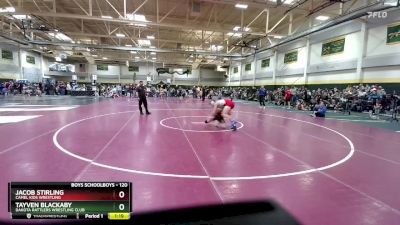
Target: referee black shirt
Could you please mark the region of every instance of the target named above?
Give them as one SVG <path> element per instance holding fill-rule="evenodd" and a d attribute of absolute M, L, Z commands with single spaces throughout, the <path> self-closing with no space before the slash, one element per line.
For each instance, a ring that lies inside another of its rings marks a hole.
<path fill-rule="evenodd" d="M 140 86 L 140 84 L 136 89 L 136 90 L 138 93 L 138 97 L 141 99 L 145 99 L 146 97 L 146 89 L 148 89 L 144 86 Z"/>

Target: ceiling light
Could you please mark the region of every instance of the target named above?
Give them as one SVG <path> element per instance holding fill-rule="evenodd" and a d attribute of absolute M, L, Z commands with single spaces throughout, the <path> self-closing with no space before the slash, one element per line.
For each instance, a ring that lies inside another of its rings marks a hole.
<path fill-rule="evenodd" d="M 324 21 L 329 19 L 329 17 L 327 16 L 323 16 L 321 15 L 315 18 L 317 20 Z"/>
<path fill-rule="evenodd" d="M 143 15 L 138 14 L 134 14 L 133 16 L 133 20 L 137 21 L 146 22 L 147 21 L 145 16 Z"/>
<path fill-rule="evenodd" d="M 287 5 L 292 3 L 294 0 L 285 0 L 285 1 L 283 1 L 283 4 L 287 4 Z M 269 0 L 273 2 L 277 2 L 277 0 Z M 282 1 L 281 2 L 282 2 Z"/>
<path fill-rule="evenodd" d="M 272 35 L 270 36 L 274 38 L 281 39 L 285 37 L 281 35 L 280 35 Z"/>
<path fill-rule="evenodd" d="M 130 51 L 130 53 L 135 54 L 137 54 L 137 51 Z"/>
<path fill-rule="evenodd" d="M 128 44 L 124 46 L 128 47 L 132 47 L 132 45 Z"/>
<path fill-rule="evenodd" d="M 124 35 L 126 34 L 119 33 L 117 33 L 116 36 L 121 38 L 126 36 Z"/>
<path fill-rule="evenodd" d="M 104 60 L 105 60 L 109 59 L 106 57 L 101 58 Z"/>
<path fill-rule="evenodd" d="M 147 27 L 147 25 L 145 24 L 131 24 L 138 27 Z"/>
<path fill-rule="evenodd" d="M 150 40 L 143 39 L 139 39 L 138 42 L 140 46 L 150 46 L 151 44 Z"/>
<path fill-rule="evenodd" d="M 210 50 L 213 51 L 221 51 L 223 48 L 223 46 L 221 45 L 216 46 L 218 45 L 211 45 Z"/>
<path fill-rule="evenodd" d="M 59 32 L 55 34 L 56 33 L 51 32 L 47 34 L 49 35 L 49 36 L 53 38 L 55 38 L 59 40 L 67 42 L 72 42 L 73 44 L 73 40 L 69 37 L 64 34 Z"/>
<path fill-rule="evenodd" d="M 15 12 L 15 8 L 13 7 L 3 7 L 5 8 L 0 8 L 0 12 Z"/>
<path fill-rule="evenodd" d="M 101 18 L 108 19 L 113 19 L 113 17 L 109 16 L 101 16 Z"/>
<path fill-rule="evenodd" d="M 195 56 L 191 55 L 190 54 L 190 58 L 193 58 Z"/>
<path fill-rule="evenodd" d="M 236 26 L 232 29 L 237 32 L 238 31 L 243 31 L 247 32 L 250 31 L 250 28 L 248 27 L 241 28 L 240 26 Z"/>
<path fill-rule="evenodd" d="M 152 60 L 156 60 L 156 57 L 153 57 Z"/>
<path fill-rule="evenodd" d="M 153 55 L 156 55 L 156 52 L 152 52 L 149 54 Z"/>
<path fill-rule="evenodd" d="M 64 34 L 59 32 L 59 33 L 56 34 L 56 38 L 60 39 L 58 40 L 67 41 L 71 41 L 72 39 Z"/>
<path fill-rule="evenodd" d="M 384 1 L 383 5 L 384 4 L 385 5 L 394 6 L 398 6 L 399 2 L 398 4 L 398 1 Z"/>
<path fill-rule="evenodd" d="M 235 6 L 236 8 L 247 9 L 248 7 L 248 5 L 247 4 L 243 4 L 237 3 Z"/>
<path fill-rule="evenodd" d="M 157 48 L 154 46 L 149 46 L 149 48 L 153 49 Z"/>
<path fill-rule="evenodd" d="M 152 36 L 147 36 L 147 39 L 151 40 L 155 39 L 155 37 L 151 35 Z"/>
<path fill-rule="evenodd" d="M 25 19 L 29 19 L 32 17 L 25 15 L 11 15 L 15 18 L 21 20 Z"/>
<path fill-rule="evenodd" d="M 140 57 L 138 56 L 136 56 L 135 59 L 140 59 Z"/>
<path fill-rule="evenodd" d="M 98 55 L 92 55 L 92 57 L 98 57 Z"/>
<path fill-rule="evenodd" d="M 128 14 L 127 17 L 128 20 L 132 20 L 142 22 L 149 22 L 144 15 L 136 14 Z"/>
<path fill-rule="evenodd" d="M 61 57 L 55 57 L 55 59 L 57 62 L 61 62 L 62 61 Z"/>

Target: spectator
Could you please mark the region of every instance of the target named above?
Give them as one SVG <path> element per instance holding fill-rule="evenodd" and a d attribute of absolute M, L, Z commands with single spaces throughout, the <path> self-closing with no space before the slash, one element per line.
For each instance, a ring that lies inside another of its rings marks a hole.
<path fill-rule="evenodd" d="M 260 107 L 264 107 L 265 109 L 265 105 L 266 89 L 263 87 L 265 86 L 261 86 L 261 87 L 258 92 L 259 98 Z"/>
<path fill-rule="evenodd" d="M 325 117 L 325 116 L 327 109 L 323 101 L 321 100 L 319 105 L 314 108 L 314 113 L 310 115 L 312 116 L 315 117 Z"/>
<path fill-rule="evenodd" d="M 66 93 L 64 94 L 68 95 L 72 94 L 70 93 L 72 89 L 72 88 L 69 82 L 68 81 L 66 88 Z"/>
<path fill-rule="evenodd" d="M 289 87 L 284 93 L 285 105 L 284 105 L 286 108 L 286 105 L 289 110 L 290 108 L 290 106 L 292 98 L 292 93 Z"/>

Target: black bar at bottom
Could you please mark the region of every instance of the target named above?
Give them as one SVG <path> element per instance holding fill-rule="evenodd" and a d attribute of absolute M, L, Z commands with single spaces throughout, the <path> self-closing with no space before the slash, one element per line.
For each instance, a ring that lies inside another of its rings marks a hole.
<path fill-rule="evenodd" d="M 25 213 L 12 213 L 12 219 L 77 219 L 77 215 L 75 214 L 43 214 Z"/>
<path fill-rule="evenodd" d="M 12 213 L 12 219 L 28 219 L 26 220 L 33 219 L 31 220 L 38 219 L 72 219 L 97 220 L 108 219 L 107 213 L 83 213 L 55 214 L 45 214 L 25 213 Z"/>

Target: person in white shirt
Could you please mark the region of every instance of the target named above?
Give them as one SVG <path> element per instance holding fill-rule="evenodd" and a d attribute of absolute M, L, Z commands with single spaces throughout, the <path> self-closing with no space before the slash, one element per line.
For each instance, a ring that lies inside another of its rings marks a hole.
<path fill-rule="evenodd" d="M 68 95 L 72 94 L 70 93 L 72 89 L 72 88 L 69 82 L 68 81 L 66 89 L 66 93 L 64 94 Z"/>

